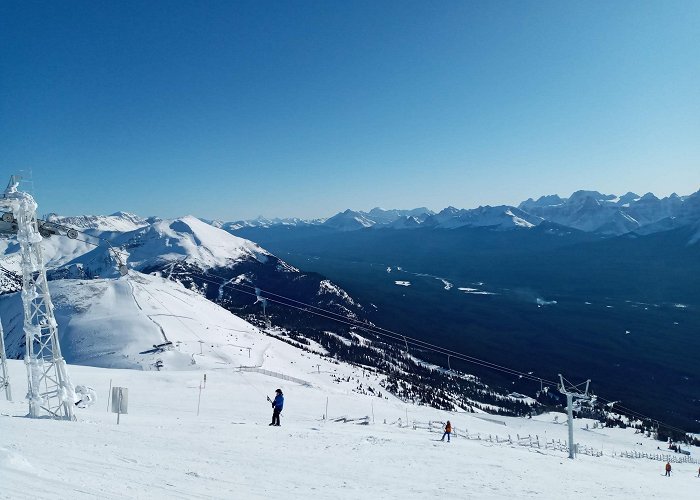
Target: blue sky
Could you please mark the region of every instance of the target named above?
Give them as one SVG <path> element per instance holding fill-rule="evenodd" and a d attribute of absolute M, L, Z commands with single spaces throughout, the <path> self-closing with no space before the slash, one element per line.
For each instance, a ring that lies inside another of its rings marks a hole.
<path fill-rule="evenodd" d="M 700 186 L 700 1 L 594 1 L 584 2 L 540 1 L 367 1 L 17 2 L 5 0 L 0 7 L 0 165 L 5 173 L 30 172 L 40 211 L 65 214 L 110 213 L 119 210 L 170 217 L 186 214 L 229 220 L 258 216 L 327 216 L 346 208 L 474 207 L 483 204 L 517 203 L 529 197 L 588 188 L 622 195 L 625 191 L 690 194 Z"/>

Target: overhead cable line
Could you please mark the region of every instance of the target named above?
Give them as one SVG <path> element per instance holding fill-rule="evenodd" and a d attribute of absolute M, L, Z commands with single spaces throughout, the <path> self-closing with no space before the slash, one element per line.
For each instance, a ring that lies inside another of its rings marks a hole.
<path fill-rule="evenodd" d="M 331 311 L 278 294 L 266 291 L 257 287 L 261 292 L 275 296 L 290 302 L 300 304 L 305 307 L 298 306 L 279 300 L 265 297 L 272 302 L 352 326 L 365 331 L 397 341 L 402 341 L 419 348 L 459 359 L 482 367 L 500 371 L 504 373 L 533 381 L 539 381 L 544 386 L 557 387 L 558 383 L 484 360 L 401 334 L 391 330 L 369 325 L 349 317 L 340 315 Z M 258 297 L 256 293 L 244 290 L 229 282 L 225 278 L 203 271 L 204 274 L 190 272 L 190 274 L 198 276 L 202 279 L 218 286 L 230 288 L 241 293 Z M 617 407 L 634 416 L 661 424 L 666 428 L 686 434 L 690 434 L 689 432 L 640 413 L 617 403 Z M 598 400 L 611 403 L 611 401 L 596 395 Z M 215 281 L 206 277 L 217 278 L 224 282 Z M 246 285 L 241 285 L 250 288 L 257 288 Z M 582 382 L 575 387 L 586 383 Z"/>
<path fill-rule="evenodd" d="M 357 328 L 373 334 L 399 342 L 403 341 L 408 346 L 409 344 L 418 348 L 457 359 L 523 379 L 540 382 L 541 386 L 557 387 L 558 383 L 504 366 L 461 353 L 447 348 L 364 322 L 279 294 L 241 283 L 235 285 L 223 277 L 204 271 L 200 273 L 189 271 L 189 273 L 222 288 L 229 288 L 238 292 L 258 297 L 261 292 L 267 295 L 266 299 L 275 303 Z M 617 407 L 634 416 L 654 422 L 668 429 L 687 434 L 691 433 L 635 411 L 610 400 L 597 396 L 598 400 L 610 403 L 615 403 Z M 55 226 L 68 230 L 73 230 L 86 235 L 106 242 L 114 252 L 123 255 L 129 255 L 113 248 L 110 241 L 105 238 L 89 234 L 84 231 L 51 222 Z M 85 240 L 78 240 L 97 247 L 101 245 Z M 258 292 L 245 290 L 239 287 L 249 288 L 254 290 L 257 288 Z M 274 299 L 268 296 L 279 297 Z"/>

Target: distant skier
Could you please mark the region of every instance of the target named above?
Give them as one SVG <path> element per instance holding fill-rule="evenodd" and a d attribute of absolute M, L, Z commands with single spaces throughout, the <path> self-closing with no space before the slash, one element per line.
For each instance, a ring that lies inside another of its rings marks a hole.
<path fill-rule="evenodd" d="M 452 429 L 452 427 L 450 421 L 448 420 L 444 429 L 444 433 L 442 437 L 441 441 L 444 441 L 445 437 L 446 435 L 447 437 L 448 444 L 450 441 L 450 437 Z"/>
<path fill-rule="evenodd" d="M 269 425 L 272 426 L 280 426 L 280 414 L 283 408 L 284 400 L 283 394 L 281 389 L 276 389 L 276 395 L 273 401 L 268 397 L 268 401 L 271 402 L 273 410 L 272 421 Z"/>
<path fill-rule="evenodd" d="M 665 476 L 671 477 L 671 472 L 672 468 L 670 462 L 667 462 L 666 466 L 665 467 Z"/>
<path fill-rule="evenodd" d="M 696 476 L 700 478 L 700 467 L 698 470 L 698 476 Z"/>

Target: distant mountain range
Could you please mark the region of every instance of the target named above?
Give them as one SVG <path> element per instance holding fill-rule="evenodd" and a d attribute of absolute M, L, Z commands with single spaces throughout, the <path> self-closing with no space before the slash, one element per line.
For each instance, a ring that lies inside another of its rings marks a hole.
<path fill-rule="evenodd" d="M 498 230 L 527 229 L 535 227 L 546 221 L 560 225 L 604 236 L 617 236 L 628 233 L 650 234 L 686 226 L 700 221 L 700 191 L 687 196 L 680 196 L 675 193 L 665 198 L 659 198 L 650 192 L 642 196 L 629 192 L 621 196 L 592 191 L 579 190 L 566 199 L 556 195 L 542 196 L 536 200 L 531 198 L 517 205 L 482 206 L 472 209 L 460 209 L 450 206 L 436 213 L 424 207 L 408 210 L 373 208 L 370 212 L 346 210 L 326 219 L 262 218 L 232 222 L 210 221 L 215 226 L 233 232 L 248 228 L 298 227 L 319 227 L 334 231 L 352 231 L 370 228 L 413 229 L 428 227 L 439 229 L 454 229 L 462 227 L 487 227 Z"/>

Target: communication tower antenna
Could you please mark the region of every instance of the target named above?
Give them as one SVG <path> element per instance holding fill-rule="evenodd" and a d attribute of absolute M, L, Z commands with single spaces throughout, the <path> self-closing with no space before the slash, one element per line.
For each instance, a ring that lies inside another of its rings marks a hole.
<path fill-rule="evenodd" d="M 27 193 L 18 190 L 19 178 L 13 175 L 0 203 L 3 224 L 9 227 L 9 232 L 16 232 L 20 248 L 23 284 L 21 293 L 24 312 L 24 329 L 26 350 L 25 359 L 28 377 L 28 385 L 29 417 L 38 418 L 47 415 L 56 419 L 75 420 L 73 408 L 75 395 L 59 345 L 57 324 L 54 314 L 54 308 L 50 295 L 41 245 L 42 238 L 37 221 L 36 212 L 37 205 L 32 196 Z"/>
<path fill-rule="evenodd" d="M 585 382 L 585 389 L 583 392 L 576 386 L 569 384 L 568 389 L 565 383 L 565 378 L 559 373 L 560 383 L 558 389 L 562 394 L 566 395 L 567 401 L 568 430 L 569 438 L 569 458 L 574 460 L 576 451 L 575 447 L 573 433 L 573 414 L 574 398 L 577 398 L 577 407 L 580 407 L 580 403 L 591 399 L 591 396 L 588 391 L 590 382 L 590 379 Z"/>

